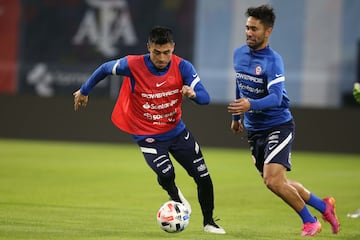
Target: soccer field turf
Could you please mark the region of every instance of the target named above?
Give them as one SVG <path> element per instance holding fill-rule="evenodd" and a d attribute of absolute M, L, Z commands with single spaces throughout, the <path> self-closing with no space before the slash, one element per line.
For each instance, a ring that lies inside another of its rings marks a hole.
<path fill-rule="evenodd" d="M 155 215 L 161 204 L 168 200 L 166 193 L 158 186 L 155 175 L 146 164 L 136 145 L 88 143 L 30 141 L 10 140 L 0 139 L 0 239 L 162 239 L 275 239 L 279 240 L 300 239 L 301 222 L 297 214 L 266 188 L 253 165 L 248 149 L 227 149 L 202 147 L 203 152 L 213 179 L 215 190 L 215 215 L 220 219 L 219 224 L 227 231 L 227 235 L 212 235 L 202 231 L 202 219 L 198 202 L 195 184 L 180 166 L 176 163 L 177 183 L 183 193 L 192 204 L 193 211 L 189 225 L 185 231 L 177 234 L 169 234 L 162 231 L 157 224 Z M 292 157 L 293 169 L 287 176 L 298 180 L 320 197 L 331 195 L 337 199 L 337 213 L 342 225 L 339 235 L 332 235 L 329 224 L 322 222 L 323 230 L 315 239 L 341 239 L 351 240 L 360 239 L 360 219 L 348 219 L 345 214 L 360 208 L 360 155 L 293 152 Z M 314 215 L 321 218 L 318 212 L 310 208 Z"/>

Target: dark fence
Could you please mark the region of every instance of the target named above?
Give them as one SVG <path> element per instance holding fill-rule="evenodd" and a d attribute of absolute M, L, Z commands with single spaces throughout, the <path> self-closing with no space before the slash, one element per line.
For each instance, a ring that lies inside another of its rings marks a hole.
<path fill-rule="evenodd" d="M 73 100 L 71 94 L 68 98 L 63 97 L 45 98 L 30 96 L 12 96 L 0 95 L 0 138 L 11 138 L 49 140 L 113 142 L 124 143 L 133 143 L 132 138 L 119 130 L 111 123 L 110 117 L 114 103 L 111 99 L 100 98 L 96 97 L 90 98 L 88 107 L 78 112 L 73 112 Z M 360 153 L 360 107 L 338 109 L 312 109 L 294 108 L 293 113 L 297 124 L 294 150 L 334 152 Z M 246 135 L 233 135 L 230 130 L 230 116 L 227 112 L 225 105 L 219 105 L 199 106 L 185 100 L 184 107 L 184 120 L 202 146 L 227 147 L 231 148 L 236 147 L 247 148 Z"/>

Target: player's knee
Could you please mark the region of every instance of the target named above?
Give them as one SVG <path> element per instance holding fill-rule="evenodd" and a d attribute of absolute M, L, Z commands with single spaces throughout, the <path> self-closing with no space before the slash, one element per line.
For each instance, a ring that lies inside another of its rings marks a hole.
<path fill-rule="evenodd" d="M 264 177 L 264 184 L 265 184 L 267 188 L 276 193 L 278 193 L 280 190 L 283 184 L 282 181 L 281 182 L 278 178 L 268 177 Z"/>
<path fill-rule="evenodd" d="M 212 180 L 210 176 L 210 175 L 205 176 L 207 177 L 198 178 L 194 178 L 194 179 L 198 186 L 204 187 L 207 188 L 213 188 L 213 185 Z"/>
<path fill-rule="evenodd" d="M 299 192 L 304 191 L 304 186 L 300 183 L 292 180 L 288 180 L 288 183 L 293 187 Z"/>
<path fill-rule="evenodd" d="M 173 165 L 169 163 L 170 164 L 162 165 L 156 169 L 156 172 L 159 178 L 165 178 L 163 179 L 170 178 L 175 178 L 175 171 Z"/>
<path fill-rule="evenodd" d="M 175 188 L 175 174 L 168 174 L 166 175 L 158 175 L 158 183 L 166 190 L 170 190 Z"/>

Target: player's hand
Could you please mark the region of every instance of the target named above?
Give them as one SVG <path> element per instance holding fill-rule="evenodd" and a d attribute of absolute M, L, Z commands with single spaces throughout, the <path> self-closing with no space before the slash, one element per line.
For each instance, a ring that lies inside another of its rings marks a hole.
<path fill-rule="evenodd" d="M 231 123 L 231 128 L 232 132 L 236 134 L 240 133 L 244 131 L 244 127 L 241 121 L 241 119 L 239 120 L 233 120 Z"/>
<path fill-rule="evenodd" d="M 190 86 L 184 85 L 183 86 L 181 92 L 183 96 L 185 96 L 192 99 L 196 97 L 196 93 L 195 92 Z"/>
<path fill-rule="evenodd" d="M 360 102 L 360 82 L 359 84 L 358 82 L 354 84 L 353 93 L 355 99 L 359 104 Z"/>
<path fill-rule="evenodd" d="M 82 95 L 80 91 L 81 90 L 77 90 L 77 91 L 73 93 L 74 99 L 74 109 L 76 112 L 79 108 L 80 107 L 86 107 L 88 100 L 88 96 Z"/>
<path fill-rule="evenodd" d="M 244 113 L 250 110 L 250 103 L 248 99 L 246 98 L 239 98 L 241 99 L 237 99 L 233 102 L 228 105 L 228 112 L 232 113 L 234 115 L 239 115 Z"/>

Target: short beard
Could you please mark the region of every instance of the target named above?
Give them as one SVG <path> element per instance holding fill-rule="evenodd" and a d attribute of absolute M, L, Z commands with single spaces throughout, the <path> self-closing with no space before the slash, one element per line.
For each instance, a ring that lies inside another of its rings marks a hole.
<path fill-rule="evenodd" d="M 249 47 L 253 50 L 257 50 L 260 46 L 264 44 L 264 40 L 260 42 L 259 42 L 254 45 L 250 45 L 248 44 Z"/>

